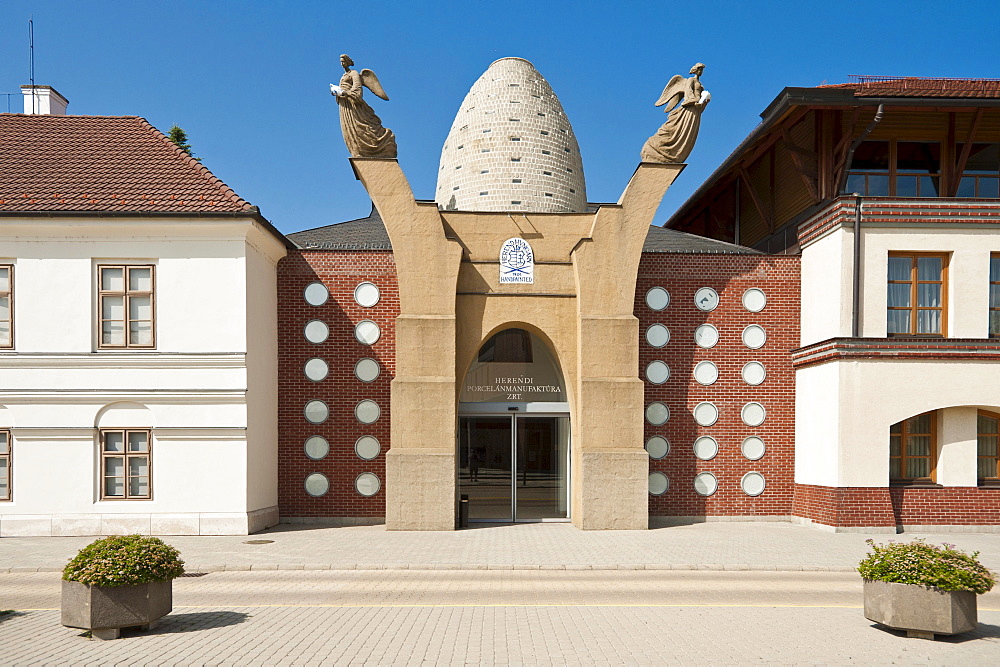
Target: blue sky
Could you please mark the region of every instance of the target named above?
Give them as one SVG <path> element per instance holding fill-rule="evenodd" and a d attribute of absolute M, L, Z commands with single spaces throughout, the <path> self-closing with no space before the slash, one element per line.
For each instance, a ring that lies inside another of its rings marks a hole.
<path fill-rule="evenodd" d="M 371 103 L 397 137 L 401 163 L 418 198 L 432 198 L 441 147 L 458 107 L 472 83 L 497 57 L 518 56 L 532 61 L 558 94 L 579 138 L 591 201 L 615 201 L 637 164 L 641 144 L 663 123 L 663 112 L 652 105 L 668 78 L 700 60 L 708 65 L 701 81 L 713 95 L 688 167 L 665 198 L 655 221 L 660 225 L 759 122 L 759 114 L 783 87 L 845 82 L 850 74 L 941 76 L 1000 78 L 1000 13 L 995 2 L 703 2 L 481 1 L 340 2 L 194 1 L 71 2 L 6 0 L 0 5 L 0 93 L 15 92 L 28 81 L 27 20 L 35 16 L 35 83 L 52 85 L 70 100 L 70 114 L 140 115 L 165 132 L 174 122 L 186 130 L 195 152 L 214 173 L 255 205 L 285 233 L 368 215 L 370 201 L 350 169 L 328 83 L 340 79 L 339 54 L 345 52 L 377 73 L 392 101 Z"/>

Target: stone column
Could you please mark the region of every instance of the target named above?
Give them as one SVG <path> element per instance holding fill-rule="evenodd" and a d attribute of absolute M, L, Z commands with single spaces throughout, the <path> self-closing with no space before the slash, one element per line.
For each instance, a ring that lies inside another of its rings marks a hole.
<path fill-rule="evenodd" d="M 391 446 L 386 456 L 386 526 L 388 530 L 453 530 L 455 526 L 456 389 L 455 378 L 455 296 L 462 251 L 458 244 L 445 238 L 442 220 L 435 203 L 417 203 L 396 159 L 352 158 L 351 163 L 381 216 L 391 240 L 399 287 L 400 313 L 396 320 L 396 371 L 391 386 Z"/>
<path fill-rule="evenodd" d="M 617 205 L 601 207 L 596 214 L 589 239 L 583 239 L 572 254 L 577 283 L 578 329 L 578 400 L 573 413 L 573 523 L 582 529 L 646 529 L 648 525 L 648 458 L 643 446 L 644 393 L 642 380 L 637 376 L 639 335 L 638 320 L 633 314 L 636 280 L 642 249 L 653 216 L 666 191 L 685 165 L 640 163 Z"/>

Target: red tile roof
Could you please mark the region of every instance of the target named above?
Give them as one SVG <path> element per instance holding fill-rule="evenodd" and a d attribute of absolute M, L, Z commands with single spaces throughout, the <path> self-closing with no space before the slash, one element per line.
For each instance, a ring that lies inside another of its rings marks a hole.
<path fill-rule="evenodd" d="M 162 133 L 139 116 L 72 116 L 0 114 L 0 211 L 110 211 L 143 213 L 156 212 L 250 212 L 254 209 L 206 168 L 179 149 Z"/>
<path fill-rule="evenodd" d="M 1000 79 L 959 79 L 937 78 L 870 76 L 855 75 L 852 82 L 840 84 L 818 86 L 818 88 L 830 88 L 853 89 L 856 97 L 917 97 L 940 98 L 1000 98 Z"/>

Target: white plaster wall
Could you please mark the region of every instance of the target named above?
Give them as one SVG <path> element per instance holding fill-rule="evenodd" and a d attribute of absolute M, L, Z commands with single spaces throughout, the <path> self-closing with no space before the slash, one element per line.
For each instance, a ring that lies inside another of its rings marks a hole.
<path fill-rule="evenodd" d="M 1000 384 L 996 380 L 996 364 L 962 361 L 944 362 L 912 360 L 862 360 L 831 362 L 801 369 L 796 374 L 796 483 L 846 487 L 888 486 L 888 435 L 891 424 L 928 411 L 949 408 L 939 413 L 939 454 L 938 483 L 947 486 L 975 486 L 975 413 L 977 408 L 996 410 L 1000 403 Z"/>
<path fill-rule="evenodd" d="M 167 534 L 246 533 L 249 512 L 276 504 L 276 260 L 285 253 L 284 246 L 252 221 L 128 221 L 123 219 L 55 221 L 0 219 L 0 258 L 15 263 L 15 350 L 0 353 L 0 412 L 5 426 L 13 426 L 13 501 L 0 503 L 0 535 L 69 534 L 133 531 Z M 156 349 L 152 350 L 107 351 L 96 349 L 96 267 L 100 262 L 131 262 L 155 264 Z M 101 501 L 97 430 L 99 426 L 144 426 L 153 428 L 152 501 Z M 273 455 L 259 468 L 247 458 L 250 433 Z M 256 358 L 253 378 L 248 377 L 249 350 Z M 248 401 L 254 403 L 254 426 L 248 424 Z M 256 489 L 250 501 L 251 476 Z"/>
<path fill-rule="evenodd" d="M 252 510 L 277 506 L 277 483 L 278 449 L 277 417 L 278 407 L 277 382 L 278 370 L 276 262 L 285 252 L 283 248 L 260 248 L 247 244 L 247 274 L 248 296 L 246 307 L 248 324 L 247 353 L 248 392 L 247 397 L 248 422 L 247 441 L 247 509 Z"/>
<path fill-rule="evenodd" d="M 938 413 L 938 454 L 936 482 L 945 486 L 968 486 L 972 487 L 977 485 L 977 424 L 978 410 L 974 407 L 955 407 L 942 410 Z"/>
<path fill-rule="evenodd" d="M 839 478 L 840 422 L 838 411 L 840 407 L 840 369 L 836 363 L 827 363 L 801 369 L 796 372 L 795 445 L 795 483 L 825 486 L 836 486 Z"/>
<path fill-rule="evenodd" d="M 802 249 L 801 274 L 801 317 L 800 340 L 803 346 L 831 338 L 851 335 L 853 231 L 839 229 Z"/>

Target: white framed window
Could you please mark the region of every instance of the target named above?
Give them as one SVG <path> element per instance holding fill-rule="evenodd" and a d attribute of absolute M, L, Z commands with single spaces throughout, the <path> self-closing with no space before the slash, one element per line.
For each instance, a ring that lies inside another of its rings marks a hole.
<path fill-rule="evenodd" d="M 147 429 L 102 429 L 99 436 L 101 459 L 101 500 L 148 500 L 152 498 L 151 479 L 151 432 Z"/>
<path fill-rule="evenodd" d="M 151 348 L 155 347 L 154 294 L 154 267 L 150 265 L 98 265 L 98 347 L 102 349 Z"/>
<path fill-rule="evenodd" d="M 10 432 L 6 430 L 0 430 L 0 501 L 7 501 L 11 500 L 11 478 L 12 474 L 11 455 L 11 441 Z"/>
<path fill-rule="evenodd" d="M 8 349 L 13 347 L 13 265 L 0 264 L 0 349 Z"/>

